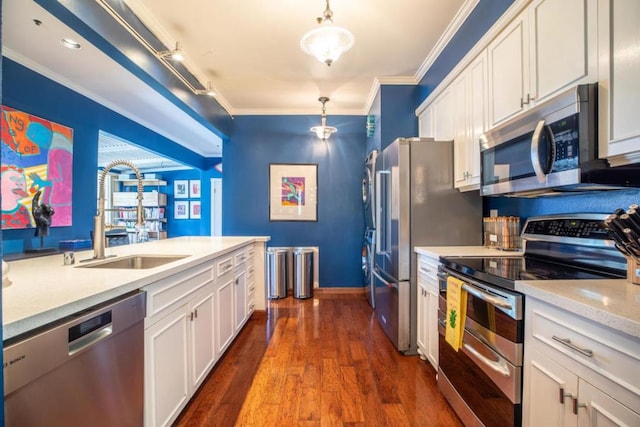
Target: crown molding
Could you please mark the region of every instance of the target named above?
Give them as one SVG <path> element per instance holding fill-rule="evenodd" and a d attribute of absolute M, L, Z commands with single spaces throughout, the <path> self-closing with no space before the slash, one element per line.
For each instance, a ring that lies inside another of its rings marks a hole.
<path fill-rule="evenodd" d="M 460 8 L 441 36 L 436 43 L 434 47 L 417 70 L 415 77 L 417 82 L 421 81 L 435 61 L 445 48 L 478 4 L 480 0 L 467 0 Z"/>
<path fill-rule="evenodd" d="M 302 110 L 300 109 L 256 109 L 248 108 L 246 109 L 236 109 L 234 113 L 235 116 L 246 116 L 250 115 L 259 116 L 266 116 L 270 115 L 274 116 L 287 115 L 295 116 L 299 115 L 320 116 L 320 109 L 315 109 L 311 110 L 307 109 Z M 335 116 L 360 116 L 367 115 L 360 109 L 332 109 L 327 114 L 328 117 Z"/>
<path fill-rule="evenodd" d="M 467 67 L 489 44 L 517 15 L 523 11 L 531 0 L 515 0 L 511 5 L 498 19 L 492 26 L 447 75 L 442 81 L 415 110 L 416 116 L 419 116 L 438 95 Z"/>

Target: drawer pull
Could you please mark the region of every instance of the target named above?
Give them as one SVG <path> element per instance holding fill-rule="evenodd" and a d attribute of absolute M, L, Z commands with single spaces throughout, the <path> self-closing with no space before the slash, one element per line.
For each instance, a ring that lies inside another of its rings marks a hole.
<path fill-rule="evenodd" d="M 425 273 L 429 273 L 432 271 L 429 269 L 424 267 L 420 267 L 420 270 Z"/>
<path fill-rule="evenodd" d="M 589 349 L 584 349 L 579 347 L 572 343 L 570 339 L 566 338 L 565 339 L 557 337 L 556 335 L 552 336 L 553 340 L 554 340 L 588 357 L 593 357 L 593 351 Z"/>

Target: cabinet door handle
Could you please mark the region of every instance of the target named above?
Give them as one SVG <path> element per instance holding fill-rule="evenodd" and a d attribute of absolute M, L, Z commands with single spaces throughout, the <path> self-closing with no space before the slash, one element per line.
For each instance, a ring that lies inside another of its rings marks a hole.
<path fill-rule="evenodd" d="M 588 357 L 593 357 L 593 351 L 589 349 L 584 349 L 579 347 L 572 343 L 570 339 L 566 338 L 560 338 L 554 335 L 552 339 Z"/>
<path fill-rule="evenodd" d="M 559 390 L 559 403 L 564 404 L 565 402 L 565 397 L 572 398 L 573 398 L 573 395 L 569 393 L 565 393 L 565 391 L 563 387 L 562 386 Z"/>
<path fill-rule="evenodd" d="M 235 279 L 235 284 L 238 285 L 239 283 L 239 279 Z"/>
<path fill-rule="evenodd" d="M 577 397 L 572 397 L 573 401 L 573 405 L 572 409 L 574 414 L 577 415 L 578 415 L 578 409 L 581 408 L 585 408 L 588 406 L 585 404 L 579 404 L 578 401 Z"/>
<path fill-rule="evenodd" d="M 198 313 L 196 308 L 194 311 L 194 315 L 196 319 L 198 317 Z"/>
<path fill-rule="evenodd" d="M 192 312 L 190 312 L 190 321 L 193 321 L 194 319 L 194 313 Z"/>

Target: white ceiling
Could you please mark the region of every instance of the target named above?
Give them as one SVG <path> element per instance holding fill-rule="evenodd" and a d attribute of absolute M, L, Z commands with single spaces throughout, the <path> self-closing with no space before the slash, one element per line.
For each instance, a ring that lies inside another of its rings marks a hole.
<path fill-rule="evenodd" d="M 218 93 L 218 100 L 232 115 L 249 114 L 320 114 L 319 96 L 328 96 L 327 114 L 367 114 L 379 84 L 417 84 L 444 45 L 479 0 L 334 0 L 330 2 L 335 24 L 349 29 L 355 36 L 354 47 L 330 67 L 303 53 L 298 45 L 302 35 L 317 25 L 315 20 L 325 10 L 325 0 L 180 0 L 121 0 L 133 9 L 142 21 L 169 47 L 180 41 L 186 56 L 186 66 L 204 84 L 211 80 Z M 31 0 L 3 0 L 3 54 L 81 93 L 204 156 L 213 157 L 221 155 L 222 144 L 219 137 L 92 45 Z M 64 36 L 74 38 L 84 46 L 78 52 L 62 48 L 58 41 Z M 39 27 L 33 23 L 34 17 L 44 22 Z"/>

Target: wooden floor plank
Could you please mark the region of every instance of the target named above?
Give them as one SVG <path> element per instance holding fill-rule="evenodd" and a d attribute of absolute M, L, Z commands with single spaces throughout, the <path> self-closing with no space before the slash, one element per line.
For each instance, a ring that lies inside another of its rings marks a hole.
<path fill-rule="evenodd" d="M 340 294 L 320 293 L 313 298 L 304 301 L 291 298 L 269 301 L 266 315 L 255 314 L 220 360 L 175 424 L 179 426 L 371 426 L 461 426 L 460 422 L 437 389 L 434 369 L 416 356 L 404 356 L 397 352 L 378 324 L 374 314 L 362 294 Z"/>

